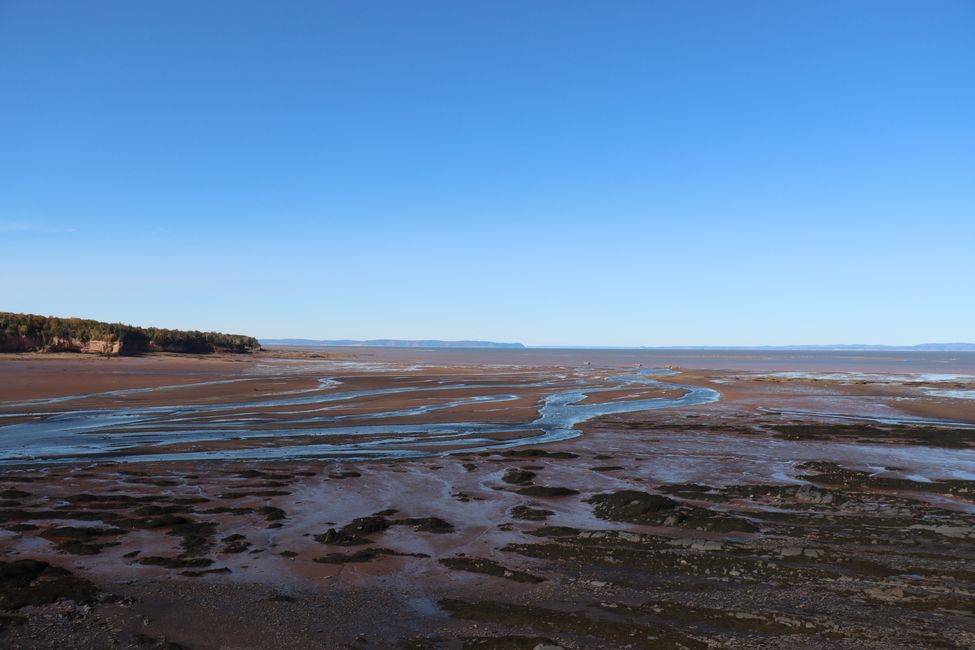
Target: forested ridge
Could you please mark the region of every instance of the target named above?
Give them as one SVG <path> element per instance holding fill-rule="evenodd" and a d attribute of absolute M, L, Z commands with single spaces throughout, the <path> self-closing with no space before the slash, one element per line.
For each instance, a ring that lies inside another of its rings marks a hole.
<path fill-rule="evenodd" d="M 86 319 L 0 312 L 0 351 L 57 351 L 66 350 L 131 354 L 149 351 L 200 353 L 223 352 L 249 352 L 261 348 L 256 338 L 243 335 L 134 326 L 120 323 L 110 323 Z"/>

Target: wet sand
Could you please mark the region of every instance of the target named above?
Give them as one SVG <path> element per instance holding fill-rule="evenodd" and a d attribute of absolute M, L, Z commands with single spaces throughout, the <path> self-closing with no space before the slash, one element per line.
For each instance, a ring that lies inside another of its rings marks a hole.
<path fill-rule="evenodd" d="M 953 369 L 941 361 L 873 360 L 860 364 L 877 378 L 782 377 L 775 372 L 852 372 L 849 360 L 766 360 L 733 356 L 660 378 L 669 385 L 717 389 L 720 401 L 604 415 L 578 423 L 573 439 L 475 450 L 465 435 L 427 457 L 348 461 L 311 458 L 121 462 L 100 456 L 65 463 L 33 459 L 0 465 L 0 645 L 7 647 L 178 647 L 197 648 L 538 647 L 972 647 L 975 637 L 975 402 L 928 395 L 946 381 L 924 381 L 918 376 Z M 615 379 L 648 357 L 587 351 L 376 351 L 321 360 L 289 351 L 287 360 L 268 355 L 242 359 L 0 360 L 0 403 L 192 383 L 200 386 L 33 404 L 28 421 L 51 421 L 63 412 L 217 405 L 308 397 L 331 417 L 379 416 L 376 424 L 475 422 L 530 426 L 548 396 L 566 390 L 566 382 L 605 389 L 582 396 L 585 405 L 680 395 L 687 389 L 634 386 L 615 388 Z M 193 418 L 265 417 L 268 430 L 307 416 L 308 405 L 282 404 L 193 413 Z M 287 439 L 271 435 L 179 443 L 224 449 L 312 445 L 329 422 Z M 475 397 L 513 394 L 516 400 L 478 402 L 388 418 L 383 415 Z M 316 401 L 341 392 L 393 389 L 404 392 L 364 395 L 337 403 Z M 486 388 L 456 388 L 448 400 L 426 386 L 467 386 L 475 381 Z M 100 361 L 118 370 L 104 384 L 93 369 Z M 498 436 L 518 443 L 540 432 L 523 429 Z M 422 450 L 420 435 L 402 448 Z M 6 404 L 0 415 L 25 409 Z M 965 360 L 954 374 L 969 375 Z"/>
<path fill-rule="evenodd" d="M 27 400 L 77 394 L 213 381 L 236 376 L 246 367 L 251 367 L 254 362 L 251 357 L 238 355 L 216 355 L 205 357 L 160 354 L 135 357 L 121 357 L 105 358 L 100 356 L 65 353 L 46 354 L 0 354 L 0 401 Z"/>

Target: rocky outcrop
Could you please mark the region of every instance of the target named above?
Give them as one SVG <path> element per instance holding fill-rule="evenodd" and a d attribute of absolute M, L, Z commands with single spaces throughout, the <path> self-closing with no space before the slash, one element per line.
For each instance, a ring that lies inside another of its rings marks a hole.
<path fill-rule="evenodd" d="M 150 327 L 142 327 L 84 319 L 0 312 L 0 352 L 73 352 L 108 355 L 163 351 L 168 352 L 202 354 L 217 352 L 247 353 L 261 349 L 257 339 L 249 336 L 216 332 L 189 331 Z"/>
<path fill-rule="evenodd" d="M 71 339 L 55 338 L 52 342 L 50 346 L 51 351 L 64 351 L 85 353 L 92 354 L 110 354 L 117 355 L 122 353 L 123 345 L 122 341 L 111 341 L 97 340 L 83 341 L 79 339 Z"/>
<path fill-rule="evenodd" d="M 45 341 L 39 337 L 0 335 L 0 352 L 73 352 L 91 354 L 118 355 L 126 351 L 122 341 L 89 340 L 87 341 L 75 338 L 54 337 Z"/>

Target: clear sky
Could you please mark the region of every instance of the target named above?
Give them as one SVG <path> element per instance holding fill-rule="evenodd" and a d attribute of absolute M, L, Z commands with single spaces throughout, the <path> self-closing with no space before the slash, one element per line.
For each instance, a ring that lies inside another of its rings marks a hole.
<path fill-rule="evenodd" d="M 79 316 L 138 324 L 240 332 L 264 337 L 484 339 L 542 344 L 643 345 L 693 344 L 886 343 L 975 340 L 975 2 L 968 0 L 769 2 L 686 1 L 294 2 L 0 0 L 0 310 Z"/>

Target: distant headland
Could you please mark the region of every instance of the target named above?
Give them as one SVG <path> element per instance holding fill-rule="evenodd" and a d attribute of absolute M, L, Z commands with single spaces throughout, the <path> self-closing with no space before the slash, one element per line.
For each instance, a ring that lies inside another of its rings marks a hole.
<path fill-rule="evenodd" d="M 108 355 L 128 355 L 149 352 L 163 352 L 205 354 L 217 352 L 246 353 L 261 349 L 256 338 L 244 335 L 145 327 L 83 319 L 0 312 L 0 352 L 72 352 Z"/>

